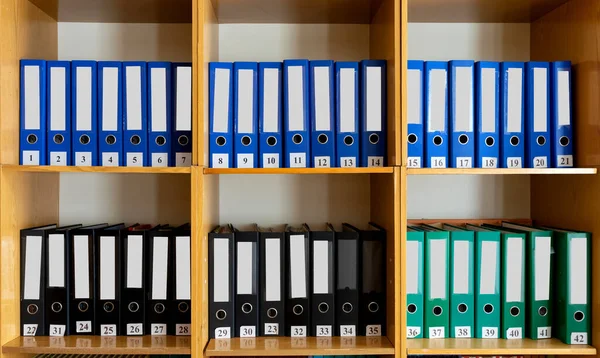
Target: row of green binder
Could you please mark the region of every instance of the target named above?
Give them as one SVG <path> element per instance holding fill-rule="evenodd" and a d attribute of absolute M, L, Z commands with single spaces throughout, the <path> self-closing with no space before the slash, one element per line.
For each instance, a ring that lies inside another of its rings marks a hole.
<path fill-rule="evenodd" d="M 438 224 L 409 226 L 407 236 L 407 338 L 467 338 L 542 339 L 555 337 L 568 344 L 588 344 L 591 323 L 590 260 L 591 233 L 502 222 L 501 226 L 466 224 L 462 225 Z"/>

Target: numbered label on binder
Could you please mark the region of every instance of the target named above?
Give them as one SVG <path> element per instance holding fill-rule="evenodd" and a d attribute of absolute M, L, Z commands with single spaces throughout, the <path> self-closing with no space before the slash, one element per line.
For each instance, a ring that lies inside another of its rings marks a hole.
<path fill-rule="evenodd" d="M 252 338 L 256 337 L 256 326 L 241 326 L 240 329 L 240 337 L 245 338 Z"/>
<path fill-rule="evenodd" d="M 408 160 L 407 167 L 410 168 L 421 168 L 421 158 L 419 157 L 409 157 Z"/>
<path fill-rule="evenodd" d="M 540 339 L 547 338 L 551 338 L 552 334 L 552 327 L 538 327 L 537 330 L 537 338 Z"/>
<path fill-rule="evenodd" d="M 533 164 L 534 168 L 547 168 L 548 166 L 548 158 L 544 156 L 545 157 L 534 157 L 533 160 Z"/>
<path fill-rule="evenodd" d="M 67 164 L 67 153 L 65 152 L 50 152 L 50 165 L 57 166 L 66 166 Z"/>
<path fill-rule="evenodd" d="M 432 157 L 431 160 L 431 168 L 446 168 L 447 166 L 445 157 Z"/>
<path fill-rule="evenodd" d="M 522 332 L 522 328 L 518 327 L 519 328 L 508 328 L 506 332 L 506 335 L 507 339 L 522 339 L 523 337 Z"/>
<path fill-rule="evenodd" d="M 498 338 L 498 331 L 499 331 L 498 327 L 482 327 L 482 338 Z"/>
<path fill-rule="evenodd" d="M 307 335 L 307 330 L 306 326 L 291 326 L 291 337 L 306 337 Z"/>
<path fill-rule="evenodd" d="M 150 334 L 159 336 L 168 334 L 167 333 L 167 325 L 165 324 L 151 324 L 151 330 Z"/>
<path fill-rule="evenodd" d="M 472 338 L 471 331 L 471 327 L 469 326 L 458 326 L 460 327 L 455 327 L 455 337 L 458 338 Z"/>
<path fill-rule="evenodd" d="M 126 164 L 130 167 L 143 167 L 143 153 L 127 153 Z"/>
<path fill-rule="evenodd" d="M 290 167 L 293 168 L 303 168 L 307 167 L 306 158 L 306 153 L 290 153 Z"/>
<path fill-rule="evenodd" d="M 572 332 L 571 335 L 570 344 L 588 344 L 588 333 L 586 332 Z"/>
<path fill-rule="evenodd" d="M 329 168 L 331 165 L 331 158 L 328 156 L 318 156 L 314 157 L 314 167 L 317 168 Z"/>
<path fill-rule="evenodd" d="M 134 324 L 127 324 L 126 327 L 126 334 L 131 336 L 132 335 L 143 335 L 143 324 L 141 323 L 136 323 Z"/>
<path fill-rule="evenodd" d="M 270 153 L 266 153 L 264 154 L 263 155 L 263 167 L 266 168 L 278 168 L 280 167 L 280 163 L 279 154 Z"/>
<path fill-rule="evenodd" d="M 215 338 L 220 339 L 226 339 L 231 338 L 231 328 L 229 327 L 220 327 L 215 329 Z"/>
<path fill-rule="evenodd" d="M 343 337 L 352 337 L 356 336 L 356 326 L 354 325 L 340 325 L 340 335 Z"/>
<path fill-rule="evenodd" d="M 76 152 L 75 155 L 75 165 L 78 166 L 92 166 L 92 153 L 90 152 Z"/>
<path fill-rule="evenodd" d="M 472 168 L 473 166 L 472 158 L 470 157 L 457 157 L 456 160 L 456 168 Z"/>
<path fill-rule="evenodd" d="M 115 152 L 110 152 L 112 153 L 102 153 L 102 166 L 111 167 L 118 167 L 119 165 L 119 153 Z"/>
<path fill-rule="evenodd" d="M 558 155 L 557 158 L 557 167 L 573 167 L 573 156 L 571 155 Z"/>
<path fill-rule="evenodd" d="M 414 338 L 418 337 L 421 333 L 421 327 L 407 327 L 407 338 Z"/>
<path fill-rule="evenodd" d="M 152 153 L 152 161 L 151 166 L 154 167 L 167 167 L 168 165 L 168 154 L 166 153 Z"/>
<path fill-rule="evenodd" d="M 191 157 L 192 157 L 191 153 L 176 153 L 176 157 L 175 159 L 176 161 L 175 166 L 178 167 L 190 167 L 191 165 Z"/>
<path fill-rule="evenodd" d="M 317 337 L 328 337 L 332 336 L 332 326 L 330 325 L 317 325 L 316 327 L 317 333 Z"/>
<path fill-rule="evenodd" d="M 379 156 L 368 156 L 368 167 L 383 167 L 384 159 L 383 157 Z"/>
<path fill-rule="evenodd" d="M 23 165 L 39 165 L 39 155 L 40 155 L 39 151 L 23 151 L 23 161 L 22 159 Z"/>
<path fill-rule="evenodd" d="M 191 335 L 191 324 L 177 324 L 175 325 L 176 331 L 176 335 L 179 336 L 187 336 Z"/>
<path fill-rule="evenodd" d="M 445 327 L 430 327 L 429 330 L 429 338 L 446 338 L 445 335 Z"/>
<path fill-rule="evenodd" d="M 76 321 L 76 333 L 91 333 L 92 331 L 92 322 L 90 321 Z"/>
<path fill-rule="evenodd" d="M 355 168 L 357 165 L 357 158 L 353 157 L 341 157 L 340 160 L 340 167 L 347 168 Z"/>
<path fill-rule="evenodd" d="M 278 323 L 265 323 L 264 327 L 265 335 L 278 335 L 279 333 L 279 327 Z"/>
<path fill-rule="evenodd" d="M 23 335 L 26 336 L 35 336 L 36 332 L 37 332 L 38 324 L 24 324 L 23 327 Z"/>
<path fill-rule="evenodd" d="M 522 158 L 520 157 L 508 157 L 507 160 L 507 168 L 522 168 Z"/>
<path fill-rule="evenodd" d="M 381 325 L 367 325 L 366 328 L 366 336 L 381 336 L 382 328 L 381 330 Z"/>
<path fill-rule="evenodd" d="M 254 155 L 252 154 L 237 154 L 237 167 L 240 168 L 254 168 Z"/>
<path fill-rule="evenodd" d="M 498 166 L 498 159 L 494 157 L 482 157 L 482 168 L 497 168 Z"/>
<path fill-rule="evenodd" d="M 65 335 L 66 330 L 66 326 L 64 325 L 49 325 L 49 335 L 53 337 L 61 337 Z"/>
<path fill-rule="evenodd" d="M 115 325 L 101 325 L 100 328 L 100 332 L 101 336 L 116 336 L 117 334 L 117 326 Z"/>

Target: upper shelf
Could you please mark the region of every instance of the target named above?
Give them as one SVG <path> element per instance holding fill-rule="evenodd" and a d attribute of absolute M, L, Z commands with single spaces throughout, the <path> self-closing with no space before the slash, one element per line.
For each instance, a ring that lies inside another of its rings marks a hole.
<path fill-rule="evenodd" d="M 491 23 L 527 23 L 535 21 L 549 12 L 568 2 L 570 0 L 408 0 L 408 22 L 478 22 L 482 23 L 486 22 Z"/>
<path fill-rule="evenodd" d="M 478 168 L 468 169 L 448 168 L 444 169 L 430 168 L 407 168 L 407 175 L 523 175 L 538 174 L 542 175 L 547 174 L 597 174 L 597 168 L 546 168 L 534 169 L 530 168 L 516 169 L 508 169 L 504 168 L 492 169 L 484 169 Z"/>
<path fill-rule="evenodd" d="M 241 168 L 204 168 L 204 174 L 372 174 L 393 173 L 394 169 L 393 167 L 371 167 L 367 168 L 247 168 L 249 169 Z"/>
<path fill-rule="evenodd" d="M 137 173 L 160 174 L 191 174 L 191 167 L 164 167 L 160 168 L 156 167 L 109 167 L 95 166 L 91 167 L 71 166 L 32 166 L 10 165 L 2 165 L 3 170 L 18 172 L 30 172 L 73 173 Z"/>

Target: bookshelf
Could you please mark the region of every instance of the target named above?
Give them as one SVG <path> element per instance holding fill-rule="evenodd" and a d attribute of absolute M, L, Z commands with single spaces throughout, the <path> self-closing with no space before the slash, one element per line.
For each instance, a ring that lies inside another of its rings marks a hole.
<path fill-rule="evenodd" d="M 405 322 L 405 238 L 407 221 L 415 219 L 468 221 L 513 218 L 591 231 L 596 236 L 600 234 L 597 168 L 600 164 L 600 143 L 597 138 L 598 55 L 595 51 L 600 0 L 202 0 L 2 0 L 0 28 L 3 64 L 0 69 L 0 251 L 0 340 L 2 357 L 23 357 L 38 353 L 119 354 L 190 354 L 194 356 L 227 356 L 379 355 L 406 358 L 407 354 L 507 355 L 598 355 L 595 346 L 568 346 L 554 339 L 542 341 L 466 340 L 407 340 Z M 288 337 L 219 341 L 208 339 L 208 232 L 221 223 L 274 225 L 306 222 L 313 227 L 327 221 L 339 226 L 343 220 L 359 225 L 374 221 L 387 229 L 387 336 L 376 339 L 369 337 L 295 340 Z M 47 223 L 105 222 L 192 223 L 192 337 L 97 337 L 19 337 L 19 229 Z M 286 58 L 332 59 L 336 60 L 387 59 L 388 69 L 387 168 L 279 169 L 208 169 L 208 61 L 280 61 Z M 192 61 L 194 69 L 193 100 L 194 153 L 191 168 L 18 167 L 19 99 L 19 58 L 64 59 Z M 576 130 L 578 169 L 406 169 L 406 60 L 412 58 L 445 60 L 463 58 L 501 60 L 549 60 L 570 59 L 574 62 Z M 598 312 L 593 312 L 592 345 L 599 333 Z M 593 245 L 593 272 L 598 272 L 600 249 Z M 600 284 L 592 284 L 594 306 L 600 298 Z"/>

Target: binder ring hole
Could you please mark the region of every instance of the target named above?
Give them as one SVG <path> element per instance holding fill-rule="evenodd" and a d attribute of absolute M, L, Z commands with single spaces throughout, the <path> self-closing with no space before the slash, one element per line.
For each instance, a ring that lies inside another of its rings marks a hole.
<path fill-rule="evenodd" d="M 418 140 L 418 136 L 416 134 L 412 133 L 408 135 L 408 143 L 411 144 L 415 144 Z"/>
<path fill-rule="evenodd" d="M 37 143 L 38 139 L 36 135 L 32 134 L 31 134 L 27 136 L 27 141 L 29 144 L 33 144 Z"/>
<path fill-rule="evenodd" d="M 227 314 L 225 310 L 221 309 L 216 312 L 216 318 L 221 321 L 225 319 L 227 316 Z"/>
<path fill-rule="evenodd" d="M 133 313 L 137 312 L 139 309 L 140 308 L 138 303 L 136 302 L 130 302 L 128 306 L 129 311 Z"/>
<path fill-rule="evenodd" d="M 37 313 L 39 309 L 38 310 L 38 306 L 34 304 L 31 304 L 27 306 L 27 312 L 31 315 L 33 315 Z"/>
<path fill-rule="evenodd" d="M 241 139 L 242 145 L 247 146 L 249 146 L 251 143 L 252 142 L 250 137 L 248 136 L 243 136 Z"/>
<path fill-rule="evenodd" d="M 166 143 L 167 142 L 165 137 L 163 136 L 159 136 L 157 137 L 156 137 L 155 141 L 158 146 L 164 146 Z"/>
<path fill-rule="evenodd" d="M 407 307 L 407 312 L 411 314 L 415 314 L 413 313 L 417 312 L 417 308 L 416 304 L 409 304 Z"/>
<path fill-rule="evenodd" d="M 87 302 L 79 302 L 78 304 L 78 308 L 80 312 L 86 312 L 89 308 L 89 306 Z"/>
<path fill-rule="evenodd" d="M 491 314 L 494 310 L 494 306 L 491 304 L 485 304 L 483 309 L 486 314 Z"/>
<path fill-rule="evenodd" d="M 492 136 L 488 136 L 487 138 L 486 136 L 485 142 L 486 146 L 491 147 L 495 144 L 495 140 Z"/>
<path fill-rule="evenodd" d="M 111 302 L 105 302 L 103 306 L 104 311 L 108 313 L 112 312 L 114 309 L 114 304 Z"/>
<path fill-rule="evenodd" d="M 269 308 L 267 311 L 267 316 L 272 319 L 276 318 L 278 314 L 278 313 L 277 309 L 273 308 Z"/>
<path fill-rule="evenodd" d="M 53 302 L 51 306 L 51 310 L 56 313 L 57 313 L 61 312 L 63 307 L 61 303 L 59 302 Z"/>
<path fill-rule="evenodd" d="M 216 144 L 219 146 L 224 146 L 226 143 L 227 142 L 225 137 L 221 136 L 220 136 L 216 138 Z"/>
<path fill-rule="evenodd" d="M 253 308 L 253 306 L 249 303 L 244 303 L 241 308 L 243 313 L 248 314 L 252 312 Z"/>
<path fill-rule="evenodd" d="M 442 307 L 438 306 L 435 306 L 433 309 L 433 314 L 436 316 L 440 316 L 443 312 L 443 311 Z"/>
<path fill-rule="evenodd" d="M 300 305 L 298 304 L 293 307 L 293 313 L 298 316 L 302 314 L 303 312 L 303 307 Z"/>
<path fill-rule="evenodd" d="M 458 139 L 459 143 L 462 145 L 466 145 L 469 141 L 469 137 L 465 134 L 461 134 Z"/>
<path fill-rule="evenodd" d="M 115 136 L 113 135 L 108 135 L 105 140 L 108 145 L 114 145 L 116 142 L 117 141 Z"/>
<path fill-rule="evenodd" d="M 178 304 L 178 308 L 179 312 L 184 313 L 188 311 L 189 310 L 189 306 L 186 302 L 182 302 Z"/>
<path fill-rule="evenodd" d="M 583 312 L 581 311 L 576 311 L 574 315 L 574 319 L 578 322 L 580 322 L 584 320 L 585 316 Z"/>
<path fill-rule="evenodd" d="M 277 139 L 273 136 L 269 136 L 266 141 L 269 146 L 271 146 L 271 147 L 276 145 L 277 143 Z"/>
<path fill-rule="evenodd" d="M 376 144 L 379 142 L 379 135 L 375 133 L 374 133 L 369 136 L 369 141 L 370 143 L 375 145 Z"/>
<path fill-rule="evenodd" d="M 349 314 L 347 313 L 351 313 L 353 309 L 353 305 L 351 303 L 347 302 L 343 304 L 342 307 L 343 312 Z"/>
<path fill-rule="evenodd" d="M 520 139 L 516 136 L 512 136 L 510 139 L 510 143 L 512 146 L 516 146 L 519 145 L 520 141 Z"/>
<path fill-rule="evenodd" d="M 294 144 L 298 144 L 302 143 L 303 139 L 302 135 L 298 134 L 294 134 L 296 135 L 293 135 L 292 140 L 294 143 Z"/>
<path fill-rule="evenodd" d="M 327 313 L 329 309 L 329 305 L 327 303 L 323 302 L 322 302 L 318 305 L 318 309 L 320 313 Z"/>
<path fill-rule="evenodd" d="M 569 145 L 570 141 L 568 137 L 564 136 L 561 136 L 559 140 L 559 144 L 564 147 Z"/>
<path fill-rule="evenodd" d="M 62 144 L 64 141 L 64 136 L 60 134 L 55 134 L 53 138 L 53 142 L 56 144 Z"/>
<path fill-rule="evenodd" d="M 328 141 L 328 136 L 325 134 L 320 134 L 317 139 L 320 144 L 326 144 Z"/>
<path fill-rule="evenodd" d="M 81 144 L 85 145 L 89 144 L 91 140 L 89 136 L 84 134 L 80 136 L 79 140 Z"/>
<path fill-rule="evenodd" d="M 374 313 L 378 312 L 379 311 L 379 307 L 378 303 L 374 302 L 370 302 L 368 305 L 368 308 L 369 312 Z"/>
<path fill-rule="evenodd" d="M 135 145 L 139 145 L 141 142 L 141 137 L 139 135 L 135 135 L 133 136 L 132 136 L 130 140 L 131 144 Z"/>
<path fill-rule="evenodd" d="M 351 136 L 348 136 L 344 137 L 344 144 L 348 146 L 351 146 L 354 142 L 354 138 Z"/>
<path fill-rule="evenodd" d="M 511 316 L 515 317 L 519 315 L 520 311 L 520 309 L 518 307 L 514 306 L 510 308 L 510 312 Z"/>
<path fill-rule="evenodd" d="M 460 303 L 457 308 L 459 313 L 464 313 L 468 311 L 468 307 L 467 304 L 463 303 Z"/>
<path fill-rule="evenodd" d="M 165 308 L 164 304 L 160 303 L 156 303 L 154 307 L 154 311 L 158 314 L 160 314 L 164 313 L 165 309 Z"/>
<path fill-rule="evenodd" d="M 541 306 L 538 310 L 538 314 L 543 317 L 545 317 L 547 314 L 547 307 L 543 306 Z"/>
<path fill-rule="evenodd" d="M 438 135 L 433 138 L 433 144 L 437 146 L 438 146 L 442 145 L 443 141 L 443 138 L 442 137 Z"/>
<path fill-rule="evenodd" d="M 178 137 L 178 142 L 181 146 L 185 146 L 188 145 L 189 141 L 189 139 L 186 135 L 182 135 Z"/>
<path fill-rule="evenodd" d="M 546 138 L 543 136 L 538 136 L 536 139 L 537 144 L 540 146 L 544 146 L 546 142 Z"/>

